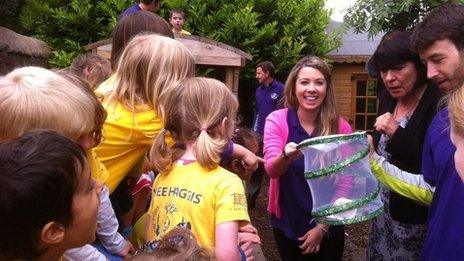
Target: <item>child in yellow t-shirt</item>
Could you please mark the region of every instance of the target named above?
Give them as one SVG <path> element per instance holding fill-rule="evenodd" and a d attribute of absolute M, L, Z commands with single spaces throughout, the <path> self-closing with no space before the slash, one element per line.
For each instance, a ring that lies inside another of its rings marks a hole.
<path fill-rule="evenodd" d="M 184 12 L 180 9 L 174 9 L 170 11 L 170 16 L 169 23 L 171 24 L 173 33 L 177 34 L 186 35 L 191 35 L 191 33 L 183 29 L 183 28 L 185 21 L 185 16 Z"/>
<path fill-rule="evenodd" d="M 105 183 L 108 178 L 108 173 L 91 149 L 101 141 L 102 127 L 106 113 L 91 89 L 85 81 L 71 74 L 57 73 L 38 67 L 25 67 L 14 70 L 0 80 L 0 122 L 9 124 L 0 124 L 0 142 L 20 136 L 31 129 L 52 129 L 69 138 L 78 142 L 86 152 L 93 179 L 100 183 Z M 118 233 L 118 223 L 109 199 L 108 188 L 104 187 L 100 195 L 100 204 L 97 221 L 98 223 L 97 234 L 102 244 L 109 252 L 122 256 L 127 256 L 133 249 L 132 245 Z M 95 260 L 105 260 L 105 256 L 89 244 L 81 248 L 69 250 L 65 254 L 68 259 L 79 260 L 85 257 L 91 257 Z"/>
<path fill-rule="evenodd" d="M 173 84 L 186 78 L 194 76 L 195 70 L 195 63 L 194 58 L 185 45 L 180 42 L 170 38 L 153 34 L 135 36 L 127 45 L 120 57 L 115 75 L 115 87 L 108 96 L 103 98 L 103 105 L 109 114 L 103 126 L 104 137 L 101 143 L 94 149 L 98 157 L 108 170 L 109 176 L 106 184 L 112 194 L 126 176 L 139 176 L 142 172 L 142 167 L 149 149 L 163 125 L 159 116 L 159 98 L 160 94 L 170 89 Z M 241 146 L 231 146 L 231 156 L 242 158 L 250 169 L 257 168 L 258 157 Z"/>
<path fill-rule="evenodd" d="M 191 78 L 185 80 L 165 91 L 160 98 L 160 110 L 165 128 L 157 138 L 153 147 L 151 155 L 155 166 L 160 172 L 153 185 L 152 198 L 151 204 L 148 212 L 149 216 L 146 228 L 146 236 L 148 240 L 158 239 L 178 225 L 190 226 L 200 246 L 213 249 L 218 260 L 240 260 L 240 254 L 237 246 L 238 242 L 238 230 L 240 226 L 249 223 L 249 219 L 243 185 L 239 177 L 219 166 L 220 154 L 233 135 L 234 121 L 238 105 L 237 99 L 224 84 L 214 79 L 200 78 Z M 177 144 L 184 144 L 184 148 L 171 147 L 166 144 L 165 136 L 168 131 Z"/>
<path fill-rule="evenodd" d="M 103 126 L 104 136 L 103 142 L 94 149 L 96 153 L 109 172 L 109 178 L 106 183 L 112 193 L 127 175 L 139 176 L 142 172 L 142 167 L 149 149 L 158 133 L 162 128 L 162 123 L 158 116 L 158 110 L 159 96 L 164 90 L 169 89 L 172 83 L 194 75 L 195 71 L 195 65 L 194 58 L 185 45 L 173 39 L 153 34 L 136 36 L 128 43 L 120 57 L 115 76 L 115 87 L 108 97 L 104 97 L 103 104 L 108 114 L 107 118 Z"/>

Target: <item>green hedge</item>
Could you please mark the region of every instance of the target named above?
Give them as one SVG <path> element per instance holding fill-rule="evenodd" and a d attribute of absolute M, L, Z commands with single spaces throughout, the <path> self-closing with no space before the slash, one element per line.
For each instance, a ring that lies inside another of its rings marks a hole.
<path fill-rule="evenodd" d="M 242 104 L 253 104 L 255 88 L 257 84 L 254 74 L 256 64 L 264 60 L 270 60 L 275 64 L 277 71 L 277 79 L 284 81 L 288 71 L 301 56 L 311 54 L 322 56 L 339 45 L 339 32 L 328 34 L 324 31 L 330 21 L 330 12 L 324 9 L 324 1 L 318 0 L 237 0 L 233 1 L 217 0 L 166 0 L 159 14 L 168 20 L 169 11 L 174 8 L 182 8 L 186 14 L 187 22 L 186 27 L 192 34 L 210 38 L 233 46 L 251 54 L 253 58 L 241 72 L 239 97 Z M 20 23 L 29 34 L 45 41 L 53 48 L 53 55 L 50 60 L 51 66 L 62 67 L 69 65 L 73 58 L 83 51 L 83 46 L 101 39 L 108 38 L 116 22 L 118 15 L 134 1 L 126 0 L 102 0 L 98 1 L 82 0 L 29 0 L 22 8 L 20 16 Z M 241 112 L 247 125 L 251 124 L 253 106 L 241 107 Z M 202 72 L 212 75 L 218 75 L 214 70 L 209 69 Z"/>
<path fill-rule="evenodd" d="M 83 47 L 88 44 L 104 38 L 108 38 L 117 20 L 117 16 L 133 1 L 127 0 L 101 0 L 97 1 L 89 0 L 29 0 L 22 8 L 19 20 L 24 29 L 31 35 L 43 40 L 49 44 L 53 50 L 53 54 L 50 60 L 50 65 L 58 67 L 63 67 L 68 66 L 77 55 L 83 52 Z"/>

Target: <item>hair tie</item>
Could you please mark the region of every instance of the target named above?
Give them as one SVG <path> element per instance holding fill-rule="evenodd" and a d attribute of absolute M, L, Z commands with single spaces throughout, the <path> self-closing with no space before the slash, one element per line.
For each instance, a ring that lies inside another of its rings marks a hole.
<path fill-rule="evenodd" d="M 167 132 L 168 131 L 164 128 L 162 128 L 160 132 L 163 133 Z"/>
<path fill-rule="evenodd" d="M 200 131 L 204 131 L 207 132 L 207 127 L 202 127 L 201 126 Z"/>

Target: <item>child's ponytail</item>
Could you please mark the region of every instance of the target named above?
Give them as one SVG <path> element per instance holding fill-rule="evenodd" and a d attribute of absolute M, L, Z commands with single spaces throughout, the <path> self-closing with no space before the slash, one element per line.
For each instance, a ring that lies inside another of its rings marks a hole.
<path fill-rule="evenodd" d="M 161 173 L 165 173 L 169 172 L 172 168 L 173 164 L 178 158 L 180 153 L 178 149 L 173 148 L 166 143 L 167 134 L 167 130 L 163 128 L 157 136 L 153 145 L 151 148 L 149 157 L 153 165 L 157 171 Z"/>
<path fill-rule="evenodd" d="M 233 127 L 235 115 L 238 107 L 238 103 L 236 98 L 232 92 L 221 82 L 215 79 L 201 78 L 198 77 L 185 79 L 178 84 L 166 89 L 164 93 L 160 96 L 160 113 L 162 117 L 166 128 L 170 133 L 175 141 L 180 144 L 193 143 L 193 153 L 198 163 L 204 168 L 211 169 L 216 168 L 220 160 L 220 155 L 229 140 L 233 134 Z M 170 149 L 165 147 L 164 139 L 164 135 L 158 135 L 153 150 L 153 158 L 159 171 L 163 171 L 170 170 L 173 161 L 178 159 L 179 154 L 173 153 Z"/>
<path fill-rule="evenodd" d="M 194 150 L 195 156 L 199 164 L 207 169 L 211 169 L 216 168 L 220 160 L 220 155 L 223 150 L 225 145 L 227 144 L 227 140 L 223 138 L 219 138 L 211 132 L 215 132 L 215 130 L 210 130 L 206 127 L 202 127 L 199 132 L 198 138 L 197 138 L 194 146 Z"/>

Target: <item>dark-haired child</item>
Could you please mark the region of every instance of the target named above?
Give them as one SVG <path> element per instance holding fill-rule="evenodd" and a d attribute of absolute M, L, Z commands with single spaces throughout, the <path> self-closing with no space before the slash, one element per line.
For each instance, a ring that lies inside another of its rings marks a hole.
<path fill-rule="evenodd" d="M 37 260 L 59 260 L 66 250 L 82 246 L 93 241 L 95 237 L 97 212 L 100 203 L 99 196 L 102 187 L 91 178 L 90 172 L 85 153 L 79 145 L 53 131 L 42 131 L 29 133 L 0 145 L 0 214 L 0 230 L 4 236 L 0 237 L 0 260 L 32 259 Z"/>

